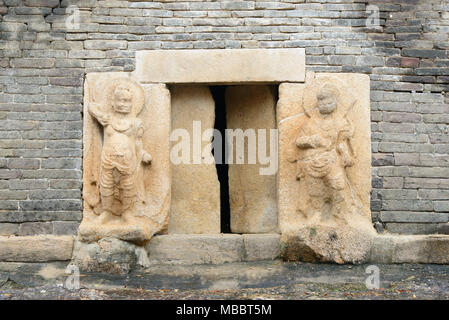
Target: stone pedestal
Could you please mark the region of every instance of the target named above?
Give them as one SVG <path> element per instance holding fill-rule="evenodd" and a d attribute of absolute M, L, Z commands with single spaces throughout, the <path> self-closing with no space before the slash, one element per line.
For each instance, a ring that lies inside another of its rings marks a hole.
<path fill-rule="evenodd" d="M 125 274 L 137 267 L 145 267 L 149 266 L 149 262 L 147 253 L 144 248 L 125 241 L 114 238 L 103 238 L 97 242 L 89 243 L 84 242 L 77 239 L 74 244 L 73 256 L 71 263 L 79 267 L 81 271 L 90 272 L 101 272 Z"/>
<path fill-rule="evenodd" d="M 291 261 L 318 262 L 334 262 L 339 264 L 348 263 L 356 264 L 366 262 L 370 257 L 370 252 L 375 233 L 371 226 L 367 226 L 363 229 L 351 226 L 336 225 L 332 226 L 322 225 L 314 225 L 300 228 L 294 233 L 284 234 L 281 238 L 281 255 L 284 260 Z"/>

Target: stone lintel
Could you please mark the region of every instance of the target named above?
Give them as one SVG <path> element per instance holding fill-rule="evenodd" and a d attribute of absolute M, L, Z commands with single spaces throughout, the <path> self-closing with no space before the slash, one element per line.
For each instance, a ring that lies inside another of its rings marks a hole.
<path fill-rule="evenodd" d="M 142 83 L 213 83 L 220 84 L 243 83 L 269 83 L 292 82 L 305 82 L 305 50 L 301 48 L 292 48 L 290 49 L 222 49 L 200 50 L 153 50 L 137 51 L 136 56 L 136 70 L 133 75 Z"/>

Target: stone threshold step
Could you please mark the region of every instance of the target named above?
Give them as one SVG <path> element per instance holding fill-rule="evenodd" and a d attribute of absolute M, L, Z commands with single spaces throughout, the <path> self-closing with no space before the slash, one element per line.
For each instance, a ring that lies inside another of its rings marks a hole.
<path fill-rule="evenodd" d="M 215 235 L 170 235 L 158 236 L 152 239 L 145 249 L 149 252 L 149 260 L 151 264 L 217 264 L 233 262 L 272 260 L 278 259 L 280 254 L 280 234 L 245 234 L 241 235 L 229 234 L 217 234 Z M 368 263 L 424 263 L 449 264 L 449 235 L 405 235 L 384 234 L 374 237 Z"/>
<path fill-rule="evenodd" d="M 383 235 L 378 235 L 374 240 L 371 249 L 370 262 L 375 263 L 382 263 L 386 264 L 395 263 L 417 263 L 440 264 L 449 264 L 449 235 L 400 235 L 387 234 Z"/>
<path fill-rule="evenodd" d="M 163 235 L 154 237 L 145 248 L 149 254 L 149 262 L 152 264 L 218 264 L 234 262 L 273 260 L 279 258 L 280 250 L 280 234 L 175 234 L 170 235 Z"/>
<path fill-rule="evenodd" d="M 153 265 L 182 264 L 186 265 L 205 264 L 220 264 L 234 262 L 243 262 L 269 260 L 275 260 L 279 258 L 280 248 L 280 234 L 206 234 L 190 235 L 172 234 L 155 236 L 144 249 L 149 253 L 149 264 Z M 403 235 L 383 234 L 377 236 L 373 242 L 370 255 L 369 263 L 422 263 L 449 264 L 449 235 Z M 39 236 L 28 236 L 12 237 L 0 236 L 0 261 L 9 262 L 36 262 L 67 261 L 72 258 L 75 238 L 71 236 L 37 235 Z"/>
<path fill-rule="evenodd" d="M 71 260 L 74 243 L 74 236 L 41 235 L 35 236 L 0 236 L 0 261 L 9 262 L 38 262 L 61 261 Z"/>

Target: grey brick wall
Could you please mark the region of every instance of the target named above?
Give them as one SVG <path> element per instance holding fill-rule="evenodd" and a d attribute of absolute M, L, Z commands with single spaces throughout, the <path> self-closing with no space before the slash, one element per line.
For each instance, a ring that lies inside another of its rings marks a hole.
<path fill-rule="evenodd" d="M 370 74 L 371 81 L 373 176 L 372 211 L 377 228 L 402 233 L 448 233 L 449 203 L 449 34 L 449 2 L 445 0 L 389 0 L 367 1 L 335 0 L 227 1 L 183 1 L 169 0 L 144 2 L 81 0 L 0 0 L 0 235 L 28 235 L 45 233 L 70 234 L 75 232 L 82 215 L 81 187 L 82 167 L 82 104 L 84 75 L 88 72 L 129 71 L 134 70 L 134 57 L 137 50 L 159 49 L 248 48 L 306 48 L 307 69 L 319 72 L 356 72 Z M 81 21 L 78 29 L 66 29 L 66 8 L 74 4 L 80 9 Z M 380 27 L 367 26 L 367 5 L 376 5 L 380 11 Z"/>

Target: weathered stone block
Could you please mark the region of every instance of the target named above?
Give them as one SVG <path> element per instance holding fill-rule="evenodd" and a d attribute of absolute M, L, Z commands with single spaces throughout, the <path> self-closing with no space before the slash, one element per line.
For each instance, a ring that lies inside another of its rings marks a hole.
<path fill-rule="evenodd" d="M 0 236 L 6 236 L 17 235 L 19 231 L 19 224 L 13 223 L 0 223 Z"/>
<path fill-rule="evenodd" d="M 286 260 L 323 261 L 359 263 L 367 260 L 375 231 L 371 223 L 370 202 L 371 180 L 370 117 L 369 98 L 369 79 L 366 75 L 352 74 L 315 74 L 311 73 L 307 75 L 305 84 L 280 84 L 277 117 L 279 132 L 279 155 L 278 202 L 280 229 L 282 234 L 281 256 Z"/>
<path fill-rule="evenodd" d="M 208 87 L 202 86 L 176 86 L 171 88 L 172 100 L 171 106 L 172 110 L 172 121 L 171 126 L 174 133 L 178 131 L 179 135 L 172 136 L 172 147 L 171 151 L 172 167 L 172 199 L 170 216 L 169 233 L 220 233 L 220 188 L 211 147 L 212 135 L 203 136 L 203 131 L 213 129 L 215 118 L 215 104 Z"/>
<path fill-rule="evenodd" d="M 280 235 L 276 234 L 242 234 L 245 251 L 244 256 L 244 261 L 274 260 L 279 258 L 280 252 Z"/>
<path fill-rule="evenodd" d="M 57 221 L 53 222 L 53 234 L 58 235 L 76 235 L 79 227 L 80 223 L 75 221 Z"/>
<path fill-rule="evenodd" d="M 59 0 L 25 0 L 25 4 L 26 6 L 35 7 L 49 7 L 53 8 L 58 6 L 59 4 Z"/>
<path fill-rule="evenodd" d="M 380 220 L 384 222 L 418 223 L 435 223 L 448 222 L 449 218 L 449 213 L 425 212 L 401 211 L 385 211 L 380 213 Z"/>
<path fill-rule="evenodd" d="M 53 232 L 53 226 L 51 222 L 26 222 L 21 224 L 20 223 L 19 231 L 19 235 L 22 236 L 31 236 L 35 235 L 52 234 Z"/>
<path fill-rule="evenodd" d="M 84 49 L 103 50 L 122 49 L 126 49 L 127 45 L 127 42 L 122 40 L 107 40 L 109 41 L 101 40 L 86 40 L 84 43 Z"/>
<path fill-rule="evenodd" d="M 357 264 L 365 262 L 369 260 L 372 244 L 372 240 L 375 234 L 374 227 L 371 231 L 365 227 L 365 230 L 355 228 L 349 225 L 345 228 L 322 225 L 307 227 L 298 229 L 296 234 L 282 234 L 281 239 L 281 250 L 280 254 L 283 259 L 287 261 L 322 262 L 332 262 L 340 264 L 347 263 Z M 368 230 L 368 232 L 363 231 Z"/>
<path fill-rule="evenodd" d="M 14 158 L 10 158 L 12 159 L 8 159 L 8 168 L 13 169 L 39 169 L 40 167 L 40 160 L 38 159 L 30 159 Z"/>
<path fill-rule="evenodd" d="M 170 202 L 170 170 L 169 147 L 170 121 L 170 95 L 168 89 L 162 84 L 141 86 L 132 80 L 127 73 L 104 73 L 102 74 L 88 74 L 85 82 L 83 178 L 84 216 L 79 229 L 80 239 L 84 241 L 94 241 L 107 237 L 116 237 L 123 240 L 143 242 L 151 238 L 153 234 L 167 231 Z"/>
<path fill-rule="evenodd" d="M 304 81 L 305 56 L 304 49 L 243 49 L 239 50 L 225 49 L 223 50 L 163 50 L 141 51 L 136 53 L 136 70 L 135 75 L 139 81 L 146 82 L 181 83 L 208 83 L 212 82 L 219 83 L 262 82 L 276 82 L 293 81 L 300 82 Z"/>
<path fill-rule="evenodd" d="M 232 144 L 235 148 L 230 149 L 234 153 L 233 162 L 229 164 L 229 186 L 231 217 L 231 229 L 233 233 L 269 233 L 276 232 L 278 228 L 277 213 L 276 185 L 277 157 L 269 158 L 277 153 L 277 136 L 273 136 L 275 125 L 275 92 L 268 86 L 236 86 L 226 88 L 227 128 L 235 130 L 240 129 L 245 133 L 247 129 L 249 133 L 246 143 L 241 141 L 245 140 L 243 134 L 232 137 Z M 261 151 L 261 141 L 264 142 L 266 151 L 262 160 L 258 154 L 257 150 Z M 239 143 L 246 148 L 239 148 Z M 230 138 L 226 142 L 231 144 Z M 273 161 L 267 163 L 268 158 Z M 260 130 L 265 130 L 263 134 Z"/>
<path fill-rule="evenodd" d="M 146 247 L 150 255 L 150 262 L 157 264 L 217 264 L 242 261 L 245 250 L 243 245 L 242 236 L 233 234 L 222 234 L 220 235 L 166 235 L 154 237 Z"/>
<path fill-rule="evenodd" d="M 449 263 L 449 240 L 447 236 L 441 235 L 424 235 L 420 236 L 399 236 L 394 238 L 394 249 L 392 263 L 436 263 L 445 264 Z"/>
<path fill-rule="evenodd" d="M 371 249 L 369 261 L 376 263 L 392 263 L 394 246 L 393 245 L 393 239 L 389 236 L 376 236 L 373 240 Z"/>
<path fill-rule="evenodd" d="M 11 60 L 11 66 L 15 68 L 32 68 L 36 69 L 45 68 L 51 68 L 54 66 L 55 60 L 52 58 L 17 58 Z"/>
<path fill-rule="evenodd" d="M 57 220 L 64 221 L 81 221 L 82 215 L 81 211 L 63 211 L 58 210 L 54 211 L 14 211 L 3 212 L 0 216 L 0 222 L 10 222 L 14 223 L 25 222 L 48 221 L 53 221 Z M 2 208 L 5 208 L 5 210 L 13 210 L 13 209 L 2 204 Z M 15 209 L 17 210 L 17 203 Z"/>
<path fill-rule="evenodd" d="M 442 223 L 438 225 L 437 233 L 439 234 L 448 235 L 449 235 L 449 223 Z"/>
<path fill-rule="evenodd" d="M 82 242 L 77 239 L 74 245 L 72 262 L 71 263 L 79 267 L 82 271 L 93 272 L 102 272 L 124 274 L 128 273 L 130 270 L 140 266 L 144 267 L 149 265 L 147 253 L 143 247 L 121 240 L 114 238 L 103 238 L 97 242 L 91 243 Z"/>
<path fill-rule="evenodd" d="M 435 201 L 434 204 L 435 211 L 440 212 L 449 212 L 449 201 Z"/>
<path fill-rule="evenodd" d="M 44 179 L 14 179 L 9 181 L 9 186 L 10 190 L 24 190 L 43 189 L 47 189 L 48 187 L 48 181 Z"/>
<path fill-rule="evenodd" d="M 92 8 L 97 6 L 98 4 L 98 0 L 62 0 L 61 3 L 61 7 L 68 7 L 72 5 L 75 5 L 80 8 Z"/>
<path fill-rule="evenodd" d="M 432 234 L 437 233 L 438 228 L 438 224 L 434 223 L 397 223 L 391 222 L 393 223 L 386 223 L 386 230 L 391 233 L 398 234 L 411 234 L 415 235 L 422 234 Z"/>
<path fill-rule="evenodd" d="M 39 236 L 7 237 L 0 237 L 0 261 L 27 262 L 40 262 L 53 261 L 70 260 L 72 256 L 72 252 L 74 239 L 70 236 L 39 235 Z"/>
<path fill-rule="evenodd" d="M 82 205 L 81 204 L 81 200 L 61 199 L 59 200 L 26 200 L 20 201 L 20 209 L 24 211 L 33 211 L 31 210 L 38 211 L 76 211 L 81 210 Z"/>

